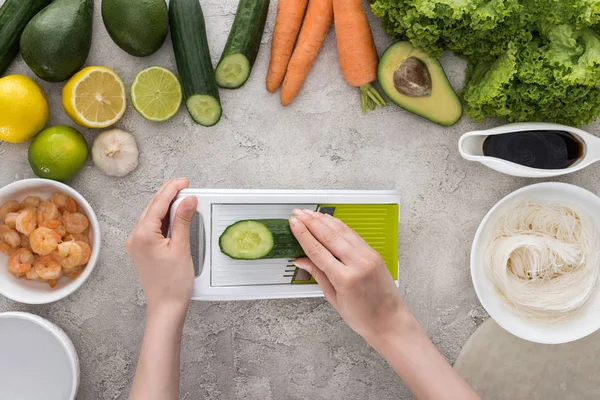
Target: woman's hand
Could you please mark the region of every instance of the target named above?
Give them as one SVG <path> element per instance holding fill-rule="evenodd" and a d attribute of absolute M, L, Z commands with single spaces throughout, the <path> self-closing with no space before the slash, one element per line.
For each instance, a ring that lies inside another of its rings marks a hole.
<path fill-rule="evenodd" d="M 189 179 L 173 179 L 163 184 L 140 217 L 137 224 L 126 243 L 127 249 L 133 261 L 141 282 L 147 301 L 148 315 L 166 309 L 168 313 L 181 314 L 186 312 L 190 301 L 194 277 L 194 272 L 190 246 L 190 230 L 192 219 L 197 207 L 197 198 L 193 197 L 186 198 L 178 207 L 172 228 L 171 238 L 166 238 L 161 231 L 162 225 L 172 203 L 179 191 L 189 186 Z"/>
<path fill-rule="evenodd" d="M 290 228 L 309 257 L 295 260 L 297 266 L 309 272 L 315 279 L 322 289 L 326 298 L 353 330 L 357 332 L 370 343 L 384 335 L 391 334 L 398 331 L 408 313 L 393 279 L 379 254 L 373 249 L 355 232 L 338 219 L 326 214 L 307 210 L 294 210 L 294 215 L 290 220 Z"/>

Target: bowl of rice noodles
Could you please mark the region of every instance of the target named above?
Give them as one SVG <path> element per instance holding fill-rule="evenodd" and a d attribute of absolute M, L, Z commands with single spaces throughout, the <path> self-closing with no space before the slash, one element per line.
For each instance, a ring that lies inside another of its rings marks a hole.
<path fill-rule="evenodd" d="M 476 293 L 482 305 L 493 319 L 508 332 L 523 339 L 537 343 L 554 344 L 570 342 L 589 335 L 600 328 L 600 286 L 598 282 L 600 273 L 600 198 L 591 192 L 574 185 L 553 182 L 536 184 L 522 188 L 508 195 L 494 206 L 483 219 L 475 235 L 471 253 L 471 275 Z"/>

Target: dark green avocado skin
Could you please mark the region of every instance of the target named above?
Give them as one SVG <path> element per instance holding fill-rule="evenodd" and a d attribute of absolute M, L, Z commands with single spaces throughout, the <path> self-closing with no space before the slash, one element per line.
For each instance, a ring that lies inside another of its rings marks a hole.
<path fill-rule="evenodd" d="M 82 68 L 88 57 L 92 41 L 93 11 L 93 0 L 56 0 L 41 11 L 28 23 L 20 39 L 20 51 L 25 62 L 38 77 L 48 82 L 59 82 L 67 80 Z"/>
<path fill-rule="evenodd" d="M 168 8 L 165 0 L 102 0 L 102 15 L 105 27 L 113 41 L 123 50 L 136 57 L 145 57 L 153 54 L 161 48 L 165 41 L 169 30 L 169 23 Z"/>

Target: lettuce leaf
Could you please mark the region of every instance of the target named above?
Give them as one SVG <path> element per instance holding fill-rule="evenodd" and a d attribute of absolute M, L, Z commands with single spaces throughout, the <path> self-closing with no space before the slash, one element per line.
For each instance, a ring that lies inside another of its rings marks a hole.
<path fill-rule="evenodd" d="M 445 50 L 451 50 L 468 61 L 466 86 L 461 92 L 467 114 L 478 120 L 489 116 L 504 118 L 510 121 L 541 121 L 558 122 L 578 126 L 591 122 L 600 115 L 600 5 L 598 0 L 377 0 L 373 5 L 374 14 L 383 19 L 383 26 L 390 35 L 399 40 L 406 40 L 435 56 L 439 56 Z"/>

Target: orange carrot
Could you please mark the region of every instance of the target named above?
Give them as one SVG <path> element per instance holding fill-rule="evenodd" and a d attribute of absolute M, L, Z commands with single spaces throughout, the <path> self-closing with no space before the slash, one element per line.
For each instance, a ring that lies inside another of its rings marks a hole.
<path fill-rule="evenodd" d="M 308 0 L 279 0 L 276 22 L 272 41 L 270 62 L 266 82 L 267 90 L 272 93 L 276 91 L 280 86 L 284 78 L 302 23 L 307 6 Z"/>
<path fill-rule="evenodd" d="M 386 102 L 371 84 L 377 77 L 379 58 L 368 21 L 360 0 L 333 0 L 335 26 L 337 42 L 338 56 L 342 73 L 348 84 L 361 89 L 363 113 L 368 109 L 373 109 L 377 106 L 384 106 Z"/>
<path fill-rule="evenodd" d="M 332 0 L 309 0 L 306 16 L 302 26 L 296 47 L 292 54 L 283 83 L 281 94 L 281 103 L 285 106 L 292 102 L 299 92 L 321 48 L 333 21 L 333 5 Z"/>

